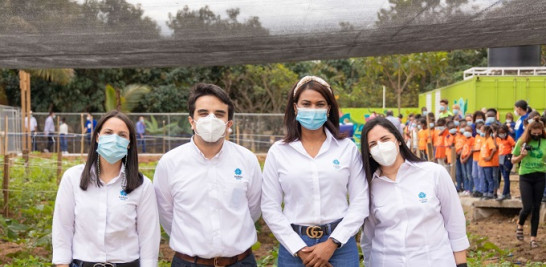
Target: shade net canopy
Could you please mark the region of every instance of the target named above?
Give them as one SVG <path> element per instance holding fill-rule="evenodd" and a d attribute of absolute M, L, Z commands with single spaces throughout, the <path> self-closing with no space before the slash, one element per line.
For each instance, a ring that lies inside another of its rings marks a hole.
<path fill-rule="evenodd" d="M 274 0 L 251 1 L 247 0 L 200 0 L 184 1 L 162 0 L 0 0 L 0 68 L 86 68 L 200 66 L 284 62 L 343 58 L 444 50 L 546 44 L 546 0 L 345 0 L 341 1 L 309 0 L 300 1 Z"/>

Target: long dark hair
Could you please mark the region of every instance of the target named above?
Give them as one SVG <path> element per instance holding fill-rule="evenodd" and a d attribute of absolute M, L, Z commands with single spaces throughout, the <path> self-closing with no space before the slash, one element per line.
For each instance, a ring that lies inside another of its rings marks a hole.
<path fill-rule="evenodd" d="M 127 156 L 126 156 L 121 160 L 125 162 L 125 176 L 127 182 L 125 190 L 128 194 L 140 186 L 143 182 L 143 175 L 139 171 L 138 164 L 137 143 L 134 124 L 126 115 L 118 111 L 114 110 L 102 116 L 93 130 L 90 146 L 86 163 L 80 181 L 80 188 L 85 191 L 87 190 L 89 184 L 94 181 L 98 187 L 103 186 L 98 176 L 98 166 L 97 162 L 98 158 L 98 153 L 96 152 L 98 144 L 97 141 L 97 135 L 101 130 L 105 122 L 111 118 L 117 118 L 123 121 L 129 130 L 129 139 L 130 143 Z M 92 169 L 94 166 L 94 175 Z"/>
<path fill-rule="evenodd" d="M 324 125 L 336 139 L 341 139 L 345 138 L 345 135 L 339 132 L 339 108 L 334 96 L 333 92 L 329 86 L 326 86 L 315 80 L 311 80 L 303 84 L 297 88 L 297 84 L 290 90 L 284 118 L 284 122 L 286 129 L 286 134 L 283 140 L 286 143 L 288 143 L 301 139 L 301 127 L 300 123 L 296 121 L 296 115 L 294 109 L 294 104 L 297 103 L 302 92 L 306 90 L 313 90 L 320 93 L 325 99 L 330 107 L 328 119 Z M 293 90 L 297 90 L 295 96 Z"/>
<path fill-rule="evenodd" d="M 542 139 L 546 139 L 546 132 L 544 129 L 544 123 L 540 120 L 540 116 L 535 116 L 534 118 L 533 116 L 534 121 L 526 126 L 524 132 L 521 136 L 520 139 L 521 139 L 523 143 L 529 143 L 531 140 L 531 130 L 536 129 L 542 129 Z"/>
<path fill-rule="evenodd" d="M 407 160 L 411 162 L 423 162 L 424 160 L 420 158 L 413 154 L 406 144 L 403 138 L 398 129 L 396 129 L 392 122 L 384 118 L 376 117 L 365 124 L 362 131 L 361 136 L 361 152 L 362 156 L 363 166 L 368 184 L 371 189 L 371 182 L 373 175 L 380 165 L 375 161 L 371 155 L 370 150 L 368 144 L 368 134 L 371 130 L 377 126 L 381 126 L 386 129 L 395 136 L 395 137 L 400 144 L 399 149 L 400 153 L 404 160 Z"/>

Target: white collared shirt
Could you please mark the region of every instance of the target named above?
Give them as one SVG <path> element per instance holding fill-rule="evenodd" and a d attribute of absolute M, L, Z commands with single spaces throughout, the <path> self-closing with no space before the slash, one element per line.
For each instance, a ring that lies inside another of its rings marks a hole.
<path fill-rule="evenodd" d="M 292 229 L 291 224 L 304 225 L 322 225 L 344 218 L 330 236 L 344 244 L 354 235 L 358 232 L 368 214 L 368 187 L 362 167 L 362 162 L 360 154 L 355 144 L 347 138 L 340 140 L 335 139 L 327 129 L 327 137 L 315 158 L 310 157 L 299 140 L 287 144 L 281 141 L 276 142 L 269 150 L 264 168 L 264 180 L 262 190 L 262 206 L 263 218 L 277 239 L 292 255 L 307 245 L 300 236 Z M 284 209 L 280 206 L 284 201 Z"/>
<path fill-rule="evenodd" d="M 80 180 L 84 168 L 83 164 L 68 169 L 64 174 L 57 193 L 53 221 L 52 235 L 54 264 L 68 264 L 74 259 L 91 262 L 106 262 L 119 263 L 130 262 L 140 258 L 141 267 L 150 267 L 157 266 L 160 238 L 160 232 L 157 207 L 155 195 L 151 181 L 145 176 L 142 184 L 128 195 L 123 191 L 120 177 L 124 170 L 123 164 L 119 175 L 99 188 L 93 180 L 84 192 L 80 187 Z"/>
<path fill-rule="evenodd" d="M 250 248 L 257 240 L 257 235 L 254 223 L 260 216 L 260 205 L 262 177 L 257 157 L 248 149 L 228 141 L 224 141 L 220 152 L 211 159 L 206 159 L 192 139 L 189 143 L 180 146 L 166 153 L 160 160 L 155 170 L 154 183 L 158 202 L 161 224 L 166 232 L 170 237 L 170 247 L 175 251 L 192 256 L 196 256 L 204 258 L 227 257 L 238 255 Z"/>
<path fill-rule="evenodd" d="M 379 170 L 375 172 L 371 186 L 371 212 L 365 223 L 361 241 L 365 265 L 373 267 L 420 266 L 455 266 L 454 252 L 463 251 L 469 247 L 463 210 L 453 183 L 445 168 L 435 163 L 425 162 L 412 163 L 406 160 L 400 167 L 395 181 L 383 176 L 379 176 Z"/>

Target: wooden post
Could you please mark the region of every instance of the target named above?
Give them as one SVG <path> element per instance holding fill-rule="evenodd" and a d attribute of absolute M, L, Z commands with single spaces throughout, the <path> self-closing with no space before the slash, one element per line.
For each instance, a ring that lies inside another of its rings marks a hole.
<path fill-rule="evenodd" d="M 167 151 L 165 151 L 166 149 L 166 143 L 165 141 L 166 135 L 165 120 L 162 121 L 163 127 L 163 133 L 162 150 L 163 154 Z"/>
<path fill-rule="evenodd" d="M 82 132 L 81 139 L 81 147 L 80 156 L 80 160 L 83 160 L 84 146 L 84 137 L 86 133 L 85 131 L 84 120 L 84 113 L 80 114 L 81 120 L 81 134 Z"/>
<path fill-rule="evenodd" d="M 8 116 L 5 116 L 4 147 L 3 151 L 4 161 L 4 165 L 3 186 L 2 185 L 4 201 L 3 213 L 5 217 L 9 217 L 9 164 L 8 143 Z"/>
<path fill-rule="evenodd" d="M 57 184 L 61 183 L 60 182 L 62 171 L 62 153 L 60 145 L 60 117 L 57 117 L 57 143 L 56 147 L 57 151 Z"/>
<path fill-rule="evenodd" d="M 238 123 L 236 126 L 236 140 L 238 145 L 240 145 L 240 131 Z"/>
<path fill-rule="evenodd" d="M 454 183 L 456 182 L 456 161 L 457 157 L 456 150 L 454 146 L 451 146 L 449 151 L 451 154 L 450 170 L 450 174 Z"/>
<path fill-rule="evenodd" d="M 30 74 L 20 69 L 19 74 L 20 85 L 21 97 L 21 117 L 23 133 L 21 137 L 22 141 L 23 158 L 25 159 L 25 166 L 28 173 L 28 168 L 29 154 L 32 147 L 31 139 L 30 134 L 30 88 Z"/>
<path fill-rule="evenodd" d="M 433 129 L 431 129 L 430 124 L 430 118 L 427 113 L 426 117 L 427 123 L 427 128 L 429 131 L 429 137 L 427 141 L 427 155 L 428 159 L 430 162 L 434 162 L 434 156 L 433 143 L 432 145 L 433 139 L 432 137 L 433 133 Z"/>

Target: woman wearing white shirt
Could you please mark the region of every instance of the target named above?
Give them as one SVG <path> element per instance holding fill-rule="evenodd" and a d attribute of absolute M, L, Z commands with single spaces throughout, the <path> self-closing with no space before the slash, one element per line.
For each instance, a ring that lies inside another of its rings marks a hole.
<path fill-rule="evenodd" d="M 284 121 L 287 133 L 283 141 L 276 142 L 269 150 L 263 172 L 262 199 L 262 213 L 264 219 L 275 236 L 281 243 L 278 260 L 278 266 L 359 266 L 359 257 L 354 236 L 358 231 L 368 213 L 368 194 L 359 151 L 354 143 L 339 133 L 339 110 L 330 86 L 319 77 L 307 76 L 300 80 L 290 92 Z"/>
<path fill-rule="evenodd" d="M 366 123 L 362 132 L 362 155 L 364 168 L 370 187 L 370 214 L 365 222 L 361 242 L 365 265 L 369 267 L 424 266 L 466 266 L 466 249 L 470 246 L 467 238 L 464 214 L 454 185 L 446 169 L 437 164 L 424 161 L 411 153 L 396 128 L 387 119 L 377 118 Z"/>
<path fill-rule="evenodd" d="M 83 267 L 91 266 L 146 267 L 157 266 L 160 237 L 159 221 L 155 194 L 151 181 L 138 172 L 138 160 L 136 142 L 135 127 L 127 116 L 117 111 L 112 111 L 103 116 L 94 130 L 86 164 L 72 167 L 65 172 L 59 187 L 54 210 L 52 235 L 53 249 L 53 263 L 58 266 Z"/>

